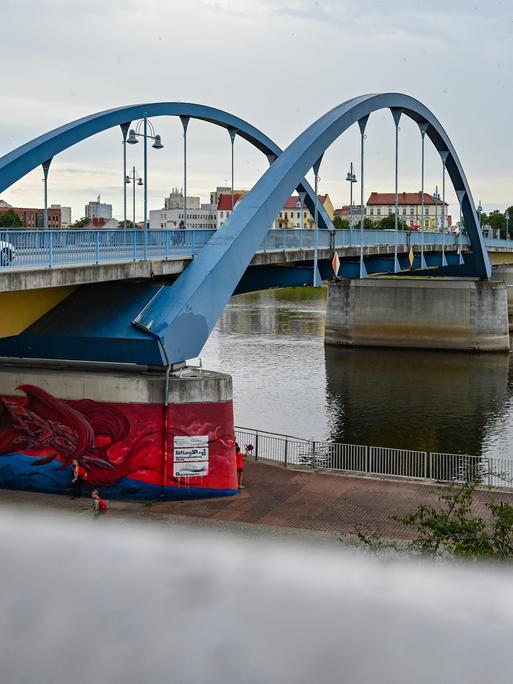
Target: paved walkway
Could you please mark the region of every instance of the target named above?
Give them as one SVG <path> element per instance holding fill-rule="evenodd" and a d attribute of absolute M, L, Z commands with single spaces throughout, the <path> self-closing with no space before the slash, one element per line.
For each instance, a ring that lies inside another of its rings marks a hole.
<path fill-rule="evenodd" d="M 387 539 L 408 540 L 411 536 L 411 530 L 392 518 L 413 512 L 420 503 L 436 503 L 439 490 L 433 485 L 398 481 L 369 479 L 287 469 L 262 463 L 246 462 L 245 480 L 247 486 L 238 496 L 218 499 L 152 503 L 112 502 L 109 518 L 121 522 L 146 521 L 161 525 L 191 524 L 237 531 L 247 535 L 268 535 L 331 540 L 354 535 L 356 528 L 379 533 Z M 33 505 L 72 514 L 91 515 L 90 500 L 73 501 L 64 496 L 0 490 L 0 506 L 5 507 Z M 475 498 L 475 510 L 481 514 L 486 513 L 486 502 L 495 499 L 513 502 L 513 493 L 479 491 Z"/>

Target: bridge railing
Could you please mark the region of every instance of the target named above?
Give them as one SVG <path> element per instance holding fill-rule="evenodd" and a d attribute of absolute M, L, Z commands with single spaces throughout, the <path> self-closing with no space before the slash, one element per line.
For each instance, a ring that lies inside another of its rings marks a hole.
<path fill-rule="evenodd" d="M 442 482 L 463 482 L 471 477 L 477 479 L 484 485 L 507 489 L 513 488 L 513 459 L 475 456 L 464 454 L 444 453 L 308 440 L 282 434 L 242 427 L 236 427 L 236 438 L 242 450 L 249 444 L 254 448 L 250 451 L 254 458 L 287 466 L 304 467 L 356 475 Z"/>
<path fill-rule="evenodd" d="M 121 262 L 141 260 L 145 258 L 167 258 L 173 256 L 193 256 L 202 249 L 215 230 L 150 230 L 145 237 L 143 230 L 56 230 L 50 231 L 16 230 L 0 232 L 0 267 L 50 267 L 83 263 L 96 263 Z"/>
<path fill-rule="evenodd" d="M 196 255 L 217 231 L 210 229 L 191 229 L 183 230 L 151 229 L 145 234 L 141 229 L 131 230 L 32 230 L 23 229 L 0 231 L 0 269 L 33 267 L 48 268 L 65 265 L 124 262 L 152 259 L 165 259 L 182 256 L 187 257 Z M 295 250 L 314 249 L 316 238 L 319 249 L 328 249 L 332 243 L 329 231 L 321 230 L 316 235 L 314 230 L 282 229 L 270 230 L 257 251 Z M 355 230 L 336 230 L 335 235 L 335 246 L 339 248 L 366 246 L 394 246 L 396 238 L 395 232 L 386 230 Z M 469 245 L 468 236 L 434 233 L 429 231 L 419 232 L 399 231 L 397 235 L 397 244 L 402 248 L 412 246 L 417 250 L 423 247 L 427 250 L 434 246 L 446 246 Z M 513 249 L 513 241 L 485 238 L 486 246 Z"/>

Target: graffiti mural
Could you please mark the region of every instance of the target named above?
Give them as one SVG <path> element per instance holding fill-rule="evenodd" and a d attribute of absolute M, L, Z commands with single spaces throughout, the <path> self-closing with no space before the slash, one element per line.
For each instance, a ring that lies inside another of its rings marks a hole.
<path fill-rule="evenodd" d="M 25 396 L 0 397 L 0 486 L 4 487 L 52 492 L 70 491 L 72 463 L 75 458 L 87 472 L 87 484 L 93 488 L 100 488 L 103 494 L 115 498 L 182 498 L 236 493 L 236 478 L 233 433 L 233 412 L 231 402 L 169 405 L 166 422 L 162 404 L 126 403 L 109 404 L 90 400 L 64 401 L 33 385 L 22 385 L 18 388 Z M 206 477 L 173 477 L 173 442 L 176 435 L 208 435 L 209 468 Z M 168 427 L 166 436 L 163 429 L 167 422 Z"/>

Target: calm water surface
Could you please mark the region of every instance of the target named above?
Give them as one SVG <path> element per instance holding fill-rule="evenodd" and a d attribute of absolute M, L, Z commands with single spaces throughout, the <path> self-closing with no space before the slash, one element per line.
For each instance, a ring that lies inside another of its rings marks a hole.
<path fill-rule="evenodd" d="M 513 366 L 510 355 L 498 354 L 483 355 L 434 352 L 325 348 L 323 342 L 326 300 L 326 289 L 299 288 L 260 292 L 234 297 L 221 318 L 202 355 L 203 366 L 233 375 L 236 424 L 313 439 L 414 449 L 513 457 Z"/>

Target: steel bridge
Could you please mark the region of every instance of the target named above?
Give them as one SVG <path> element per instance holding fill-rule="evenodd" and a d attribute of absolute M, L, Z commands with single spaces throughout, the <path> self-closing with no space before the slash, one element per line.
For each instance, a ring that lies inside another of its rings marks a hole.
<path fill-rule="evenodd" d="M 191 262 L 172 283 L 154 279 L 126 283 L 116 282 L 58 288 L 49 294 L 46 288 L 26 293 L 35 301 L 19 305 L 24 293 L 3 293 L 13 300 L 3 302 L 14 321 L 0 340 L 0 356 L 129 363 L 160 366 L 173 365 L 198 356 L 227 301 L 240 285 L 257 253 L 275 251 L 290 252 L 305 251 L 303 262 L 287 284 L 297 284 L 297 279 L 318 284 L 317 261 L 328 261 L 320 250 L 347 248 L 342 274 L 355 278 L 382 273 L 491 278 L 491 265 L 468 182 L 451 141 L 438 120 L 423 104 L 406 95 L 391 93 L 358 97 L 339 105 L 316 121 L 283 150 L 250 124 L 230 114 L 202 105 L 170 102 L 133 105 L 98 113 L 62 126 L 31 141 L 0 158 L 0 192 L 41 164 L 46 182 L 53 157 L 78 142 L 107 129 L 120 126 L 125 144 L 131 123 L 143 117 L 145 130 L 150 116 L 179 116 L 183 125 L 185 186 L 187 126 L 192 117 L 226 128 L 233 143 L 237 135 L 247 140 L 268 158 L 269 167 L 220 230 L 209 236 L 188 229 L 177 236 L 170 231 L 149 231 L 146 220 L 144 231 L 86 234 L 43 232 L 35 236 L 33 246 L 15 243 L 32 236 L 4 235 L 3 246 L 13 252 L 14 260 L 4 259 L 5 276 L 25 261 L 25 270 L 39 266 L 49 268 L 88 262 L 98 266 L 107 262 L 183 258 Z M 369 116 L 382 109 L 390 109 L 396 129 L 396 194 L 397 198 L 398 137 L 400 117 L 407 116 L 418 124 L 422 149 L 422 179 L 424 175 L 424 144 L 427 137 L 440 154 L 444 193 L 446 174 L 450 178 L 458 198 L 466 236 L 436 235 L 423 232 L 413 237 L 399 230 L 396 201 L 396 231 L 378 236 L 364 229 L 363 216 L 359 232 L 351 233 L 351 244 L 347 245 L 348 231 L 333 231 L 331 221 L 317 200 L 317 179 L 323 156 L 328 147 L 352 125 L 358 124 L 361 138 L 360 171 L 362 205 L 364 189 L 365 132 Z M 295 188 L 316 220 L 315 231 L 268 231 L 285 201 Z M 260 276 L 254 274 L 252 287 L 267 286 L 262 270 Z M 316 180 L 314 191 L 304 177 L 313 168 Z M 414 252 L 412 261 L 405 260 L 405 252 L 411 248 Z M 371 254 L 372 240 L 382 251 Z"/>

